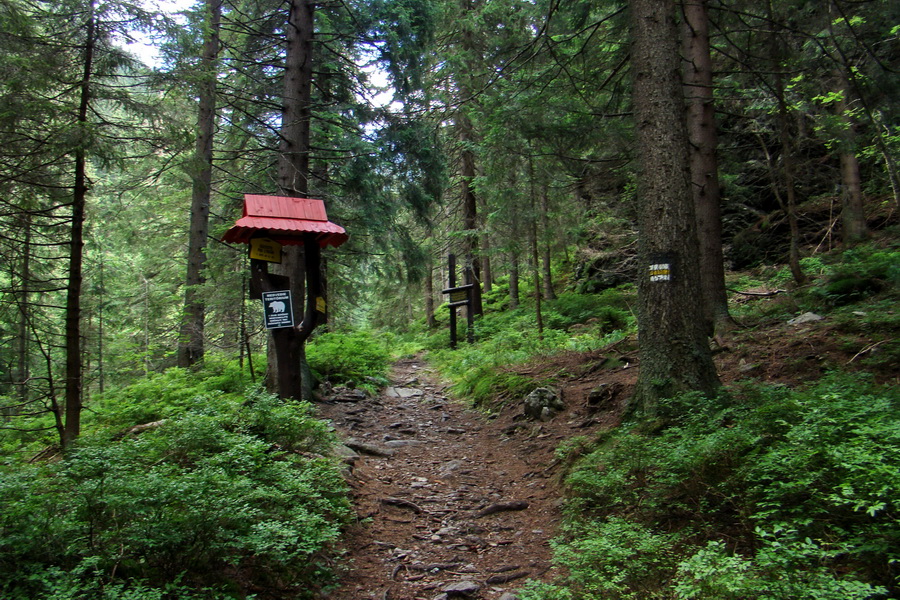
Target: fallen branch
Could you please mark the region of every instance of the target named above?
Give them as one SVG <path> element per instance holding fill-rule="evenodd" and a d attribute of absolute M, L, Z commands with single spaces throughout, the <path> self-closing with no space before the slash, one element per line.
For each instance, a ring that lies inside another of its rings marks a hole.
<path fill-rule="evenodd" d="M 742 291 L 731 288 L 725 288 L 729 291 L 738 294 L 747 296 L 760 297 L 771 297 L 777 295 L 781 293 L 787 293 L 787 290 L 779 289 L 769 291 L 765 292 L 750 292 Z"/>
<path fill-rule="evenodd" d="M 382 504 L 389 505 L 412 510 L 416 513 L 420 514 L 427 511 L 416 504 L 410 501 L 398 498 L 389 497 L 380 499 Z"/>
<path fill-rule="evenodd" d="M 517 572 L 493 575 L 486 580 L 486 585 L 496 585 L 505 584 L 511 581 L 530 575 L 530 571 L 517 571 Z"/>
<path fill-rule="evenodd" d="M 122 439 L 130 435 L 141 433 L 147 430 L 156 428 L 165 423 L 165 419 L 157 421 L 136 425 L 116 435 L 113 439 L 117 440 Z"/>
<path fill-rule="evenodd" d="M 529 507 L 529 503 L 526 501 L 513 501 L 509 502 L 503 502 L 494 504 L 487 507 L 476 513 L 475 518 L 480 518 L 500 512 L 511 511 L 516 511 L 523 510 Z"/>
<path fill-rule="evenodd" d="M 863 354 L 864 354 L 873 350 L 880 345 L 884 343 L 893 340 L 883 340 L 878 342 L 870 344 L 862 349 L 851 358 L 847 363 L 848 364 L 852 363 L 856 359 Z"/>

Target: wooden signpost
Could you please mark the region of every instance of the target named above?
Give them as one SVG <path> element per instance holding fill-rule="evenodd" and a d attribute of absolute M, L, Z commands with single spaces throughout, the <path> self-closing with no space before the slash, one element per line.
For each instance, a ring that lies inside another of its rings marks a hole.
<path fill-rule="evenodd" d="M 468 322 L 467 335 L 467 342 L 474 343 L 474 315 L 471 309 L 473 283 L 467 283 L 460 286 L 456 286 L 456 257 L 453 253 L 448 258 L 448 267 L 449 271 L 448 280 L 449 287 L 441 292 L 449 296 L 450 322 L 450 345 L 454 350 L 457 346 L 457 308 L 463 306 L 467 307 L 467 318 Z M 471 277 L 467 270 L 466 280 L 470 280 Z"/>
<path fill-rule="evenodd" d="M 321 249 L 329 245 L 337 247 L 349 239 L 344 229 L 328 220 L 323 200 L 291 197 L 253 195 L 247 194 L 244 199 L 243 216 L 222 236 L 225 242 L 248 244 L 251 263 L 251 298 L 262 299 L 266 327 L 272 336 L 277 374 L 276 388 L 280 397 L 302 399 L 302 386 L 300 369 L 303 345 L 319 322 L 319 314 L 325 311 L 321 270 Z M 269 274 L 268 264 L 282 262 L 282 249 L 284 245 L 304 246 L 304 253 L 306 302 L 292 296 L 289 276 Z M 302 320 L 297 324 L 294 315 L 302 315 Z"/>

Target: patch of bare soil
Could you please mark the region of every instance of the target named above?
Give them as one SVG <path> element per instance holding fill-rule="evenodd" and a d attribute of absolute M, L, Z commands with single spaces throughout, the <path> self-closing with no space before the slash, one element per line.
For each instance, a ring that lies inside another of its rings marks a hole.
<path fill-rule="evenodd" d="M 439 600 L 455 598 L 512 600 L 524 580 L 552 578 L 550 540 L 556 536 L 561 519 L 561 480 L 564 468 L 555 457 L 555 449 L 565 440 L 617 425 L 637 376 L 637 346 L 631 338 L 601 351 L 559 355 L 514 368 L 515 372 L 538 381 L 554 380 L 567 407 L 549 421 L 524 419 L 522 398 L 499 399 L 489 412 L 478 412 L 446 396 L 444 386 L 424 362 L 415 358 L 398 362 L 392 374 L 392 384 L 374 399 L 350 391 L 332 395 L 320 405 L 320 415 L 332 420 L 339 433 L 356 452 L 349 475 L 357 517 L 345 544 L 346 558 L 338 589 L 326 596 L 332 600 Z M 838 343 L 827 320 L 800 325 L 776 324 L 761 330 L 736 330 L 729 338 L 728 347 L 715 355 L 720 377 L 726 383 L 748 378 L 794 385 L 818 378 L 828 367 L 852 365 L 859 356 L 852 344 Z M 872 341 L 860 338 L 857 345 L 863 351 Z"/>

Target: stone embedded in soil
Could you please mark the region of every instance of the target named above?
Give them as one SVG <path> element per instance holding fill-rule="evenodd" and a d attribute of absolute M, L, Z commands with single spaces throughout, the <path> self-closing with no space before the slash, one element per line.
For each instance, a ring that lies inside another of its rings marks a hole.
<path fill-rule="evenodd" d="M 395 451 L 389 448 L 385 448 L 351 438 L 344 441 L 344 445 L 359 453 L 379 457 L 391 457 Z"/>
<path fill-rule="evenodd" d="M 528 394 L 524 401 L 524 412 L 526 416 L 533 419 L 548 420 L 557 413 L 565 409 L 565 405 L 562 401 L 558 392 L 546 387 L 539 387 Z"/>
<path fill-rule="evenodd" d="M 340 402 L 349 403 L 358 402 L 366 399 L 367 395 L 363 390 L 346 388 L 342 387 L 338 387 L 333 390 L 333 395 L 329 398 L 335 402 Z"/>
<path fill-rule="evenodd" d="M 442 589 L 441 591 L 447 594 L 449 598 L 458 597 L 467 597 L 477 593 L 481 588 L 480 584 L 474 581 L 468 580 L 464 580 L 449 584 Z"/>
<path fill-rule="evenodd" d="M 424 395 L 424 391 L 417 388 L 395 387 L 388 387 L 385 392 L 386 397 L 401 398 L 407 398 L 420 397 Z"/>
<path fill-rule="evenodd" d="M 797 317 L 794 318 L 787 321 L 788 325 L 798 325 L 807 323 L 812 322 L 820 321 L 825 318 L 813 312 L 806 312 Z"/>
<path fill-rule="evenodd" d="M 392 448 L 423 445 L 428 442 L 421 440 L 389 440 L 385 442 L 385 446 Z"/>

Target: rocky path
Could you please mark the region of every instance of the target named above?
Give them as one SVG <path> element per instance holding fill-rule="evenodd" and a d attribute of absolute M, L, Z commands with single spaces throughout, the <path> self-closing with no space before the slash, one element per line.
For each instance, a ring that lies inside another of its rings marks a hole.
<path fill-rule="evenodd" d="M 514 600 L 515 590 L 529 578 L 546 578 L 550 567 L 549 541 L 555 535 L 559 517 L 559 497 L 551 466 L 555 435 L 541 432 L 541 425 L 490 419 L 447 398 L 424 363 L 408 359 L 395 365 L 391 385 L 377 398 L 364 398 L 352 393 L 337 394 L 319 406 L 322 417 L 329 418 L 354 453 L 350 477 L 357 519 L 346 544 L 347 560 L 338 589 L 327 596 L 331 600 L 439 600 L 453 598 Z"/>

